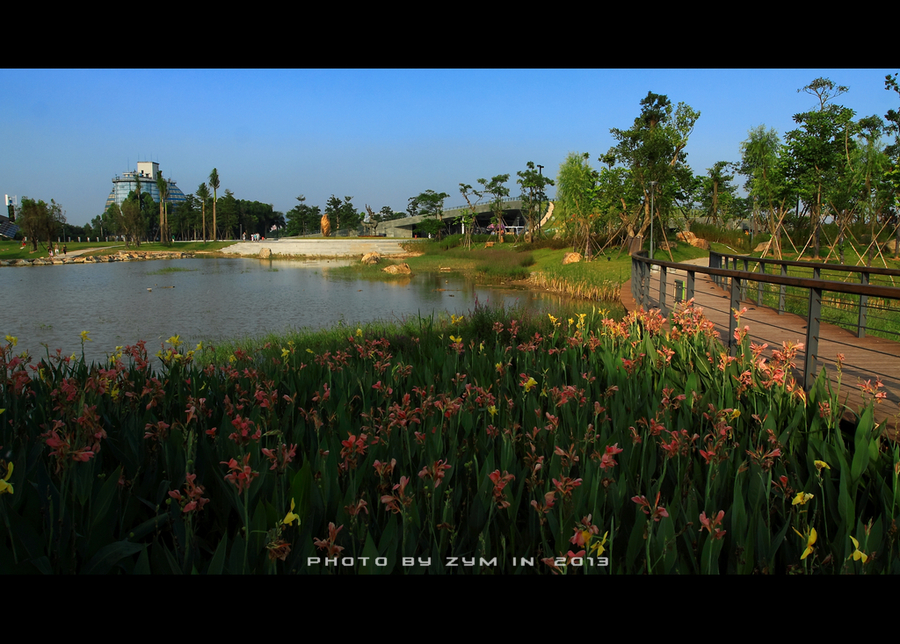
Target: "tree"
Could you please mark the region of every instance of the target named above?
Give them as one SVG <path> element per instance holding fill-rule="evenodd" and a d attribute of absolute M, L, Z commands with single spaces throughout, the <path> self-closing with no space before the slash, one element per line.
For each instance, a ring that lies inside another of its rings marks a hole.
<path fill-rule="evenodd" d="M 707 169 L 707 175 L 699 178 L 698 185 L 700 206 L 706 216 L 712 219 L 716 226 L 720 220 L 725 223 L 733 213 L 731 208 L 736 197 L 737 187 L 731 184 L 735 176 L 733 172 L 734 164 L 724 161 L 718 161 L 712 167 Z"/>
<path fill-rule="evenodd" d="M 220 211 L 222 215 L 222 233 L 223 238 L 233 238 L 236 229 L 239 223 L 239 212 L 238 203 L 230 189 L 226 189 L 220 206 Z"/>
<path fill-rule="evenodd" d="M 586 259 L 590 260 L 591 254 L 590 238 L 592 215 L 596 212 L 595 203 L 595 191 L 598 175 L 588 163 L 589 153 L 580 154 L 572 152 L 560 166 L 556 181 L 557 189 L 556 207 L 573 237 L 573 250 L 582 251 Z"/>
<path fill-rule="evenodd" d="M 521 198 L 524 211 L 529 230 L 529 234 L 533 237 L 536 228 L 540 228 L 540 221 L 543 210 L 543 204 L 548 200 L 544 191 L 546 187 L 555 185 L 554 181 L 548 177 L 543 176 L 541 170 L 542 166 L 537 166 L 530 160 L 526 165 L 526 170 L 517 172 L 518 178 L 517 183 L 521 186 L 522 192 Z"/>
<path fill-rule="evenodd" d="M 213 189 L 213 241 L 217 241 L 218 237 L 217 220 L 217 190 L 220 185 L 220 180 L 216 168 L 213 168 L 210 174 L 208 182 L 210 187 Z"/>
<path fill-rule="evenodd" d="M 782 156 L 786 152 L 776 131 L 771 128 L 767 129 L 761 125 L 748 132 L 748 139 L 741 143 L 742 159 L 739 172 L 748 178 L 744 186 L 756 204 L 761 204 L 767 214 L 763 219 L 772 238 L 771 247 L 776 258 L 781 260 L 781 224 L 786 214 L 785 204 L 789 194 L 785 181 Z"/>
<path fill-rule="evenodd" d="M 462 224 L 464 231 L 464 247 L 471 250 L 473 229 L 476 222 L 476 206 L 483 196 L 482 192 L 476 190 L 469 184 L 459 183 L 460 192 L 467 204 L 465 211 L 458 217 L 457 221 Z"/>
<path fill-rule="evenodd" d="M 157 176 L 157 186 L 160 200 L 159 204 L 160 208 L 160 239 L 163 243 L 168 240 L 168 230 L 167 211 L 168 183 L 160 172 Z"/>
<path fill-rule="evenodd" d="M 207 240 L 207 233 L 205 211 L 206 213 L 206 206 L 209 199 L 209 191 L 206 183 L 201 183 L 196 190 L 196 195 L 201 201 L 202 216 L 203 238 L 204 244 Z"/>
<path fill-rule="evenodd" d="M 439 237 L 444 226 L 442 218 L 444 201 L 449 195 L 443 192 L 439 193 L 429 189 L 415 197 L 410 198 L 410 207 L 412 212 L 428 217 L 432 217 L 432 219 L 426 219 L 419 224 L 419 227 L 427 233 Z"/>
<path fill-rule="evenodd" d="M 850 162 L 850 148 L 853 142 L 850 136 L 854 111 L 846 107 L 830 104 L 830 100 L 846 92 L 848 88 L 836 85 L 828 79 L 819 78 L 799 90 L 816 96 L 820 103 L 820 110 L 794 114 L 794 120 L 800 127 L 785 134 L 790 157 L 788 176 L 794 187 L 807 205 L 813 230 L 814 252 L 817 258 L 820 253 L 820 239 L 823 210 L 829 199 L 829 191 L 840 182 L 839 174 L 848 169 Z"/>
<path fill-rule="evenodd" d="M 121 228 L 126 236 L 126 245 L 134 244 L 138 248 L 140 245 L 141 237 L 146 233 L 146 220 L 142 212 L 140 198 L 136 191 L 131 191 L 121 207 Z"/>
<path fill-rule="evenodd" d="M 504 229 L 504 224 L 502 216 L 503 212 L 503 199 L 509 196 L 510 192 L 508 188 L 503 185 L 509 180 L 510 174 L 495 175 L 490 181 L 482 178 L 478 179 L 478 183 L 482 186 L 482 194 L 490 194 L 493 198 L 490 203 L 490 207 L 493 214 L 492 221 L 499 238 L 502 242 L 502 233 Z"/>
<path fill-rule="evenodd" d="M 42 200 L 36 201 L 23 196 L 19 210 L 17 222 L 27 236 L 31 238 L 33 252 L 38 250 L 38 240 L 46 240 L 48 247 L 52 247 L 52 238 L 57 234 L 60 227 L 66 220 L 65 215 L 60 205 L 53 200 L 48 204 Z"/>
<path fill-rule="evenodd" d="M 635 190 L 627 189 L 629 195 L 640 200 L 642 213 L 639 234 L 643 236 L 647 228 L 662 216 L 667 217 L 676 201 L 686 201 L 693 182 L 693 175 L 685 160 L 687 155 L 684 151 L 700 113 L 681 101 L 674 109 L 667 96 L 650 93 L 640 101 L 641 112 L 629 130 L 613 128 L 609 131 L 618 142 L 607 154 L 607 158 L 614 158 L 629 170 L 629 180 Z M 655 186 L 654 205 L 655 213 L 650 212 L 650 187 Z"/>
<path fill-rule="evenodd" d="M 319 229 L 319 224 L 321 217 L 321 212 L 319 206 L 310 206 L 305 203 L 306 199 L 305 195 L 300 195 L 296 198 L 299 203 L 287 213 L 287 229 L 286 234 L 290 236 L 310 234 Z"/>
<path fill-rule="evenodd" d="M 329 216 L 329 220 L 333 221 L 333 226 L 336 233 L 340 228 L 348 229 L 355 229 L 359 227 L 360 216 L 352 203 L 352 196 L 345 196 L 343 202 L 333 194 L 326 203 L 326 212 Z"/>

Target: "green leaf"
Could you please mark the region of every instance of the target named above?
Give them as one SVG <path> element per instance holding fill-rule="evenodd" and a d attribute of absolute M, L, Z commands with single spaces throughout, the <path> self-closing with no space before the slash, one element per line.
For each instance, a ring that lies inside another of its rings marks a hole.
<path fill-rule="evenodd" d="M 92 509 L 94 515 L 91 527 L 92 530 L 96 528 L 101 520 L 107 519 L 107 514 L 112 500 L 118 488 L 118 484 L 122 471 L 121 464 L 112 474 L 108 476 L 106 481 L 103 485 Z"/>
<path fill-rule="evenodd" d="M 119 561 L 124 558 L 140 552 L 146 548 L 146 544 L 139 544 L 126 541 L 120 541 L 108 545 L 100 549 L 96 555 L 90 560 L 83 570 L 83 574 L 104 574 L 108 573 L 111 567 Z"/>
<path fill-rule="evenodd" d="M 224 534 L 218 545 L 207 570 L 207 574 L 214 575 L 218 575 L 223 574 L 227 547 L 228 535 Z"/>
<path fill-rule="evenodd" d="M 869 444 L 874 426 L 873 408 L 870 404 L 863 413 L 857 426 L 855 440 L 854 444 L 855 448 L 851 466 L 851 477 L 853 484 L 857 483 L 868 466 L 870 457 L 869 452 Z"/>

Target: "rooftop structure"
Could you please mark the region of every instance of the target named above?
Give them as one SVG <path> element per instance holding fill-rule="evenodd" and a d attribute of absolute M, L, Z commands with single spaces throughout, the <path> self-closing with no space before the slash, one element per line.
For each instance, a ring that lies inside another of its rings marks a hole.
<path fill-rule="evenodd" d="M 125 173 L 112 179 L 114 186 L 108 197 L 105 208 L 109 208 L 114 203 L 120 206 L 127 198 L 130 192 L 136 191 L 139 183 L 141 193 L 149 193 L 155 202 L 159 203 L 159 193 L 156 182 L 159 174 L 159 164 L 155 162 L 137 162 L 137 170 Z M 173 206 L 185 201 L 185 196 L 172 179 L 167 179 L 168 191 L 166 202 Z"/>

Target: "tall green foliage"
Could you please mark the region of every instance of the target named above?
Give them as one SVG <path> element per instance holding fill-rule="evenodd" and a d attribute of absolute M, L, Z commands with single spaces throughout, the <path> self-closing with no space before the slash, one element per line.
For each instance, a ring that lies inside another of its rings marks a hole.
<path fill-rule="evenodd" d="M 655 219 L 668 217 L 676 203 L 689 201 L 689 194 L 693 185 L 693 174 L 686 162 L 687 155 L 685 150 L 700 113 L 681 101 L 675 108 L 667 96 L 650 93 L 640 101 L 641 113 L 635 119 L 631 128 L 626 130 L 615 128 L 609 129 L 617 143 L 607 154 L 628 168 L 631 183 L 631 199 L 637 202 L 642 212 L 638 234 L 643 235 Z M 651 200 L 650 191 L 655 184 L 655 193 L 653 203 L 657 213 L 650 213 Z"/>
<path fill-rule="evenodd" d="M 522 209 L 528 224 L 529 233 L 533 236 L 536 230 L 540 231 L 540 224 L 547 197 L 545 190 L 548 186 L 556 185 L 552 179 L 543 175 L 540 166 L 536 167 L 532 161 L 528 161 L 525 170 L 517 172 L 518 177 L 517 182 L 521 187 L 522 191 L 521 195 Z"/>
<path fill-rule="evenodd" d="M 220 179 L 216 168 L 213 168 L 209 176 L 208 183 L 209 187 L 213 189 L 213 220 L 212 229 L 213 241 L 218 240 L 217 213 L 217 190 L 220 186 Z"/>
<path fill-rule="evenodd" d="M 18 224 L 26 235 L 31 239 L 33 250 L 37 250 L 39 241 L 46 241 L 48 247 L 52 244 L 52 239 L 58 232 L 62 224 L 66 221 L 64 213 L 60 205 L 53 200 L 48 204 L 42 200 L 36 201 L 23 196 L 19 210 Z"/>
<path fill-rule="evenodd" d="M 588 260 L 592 254 L 590 241 L 592 224 L 595 219 L 596 207 L 595 198 L 598 173 L 589 165 L 589 154 L 571 152 L 560 166 L 556 181 L 557 189 L 556 207 L 572 238 L 575 251 L 582 252 Z"/>

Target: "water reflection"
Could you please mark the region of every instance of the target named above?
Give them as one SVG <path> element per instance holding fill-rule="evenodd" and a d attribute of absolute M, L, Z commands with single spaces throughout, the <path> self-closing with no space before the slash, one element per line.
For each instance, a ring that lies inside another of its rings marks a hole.
<path fill-rule="evenodd" d="M 53 352 L 58 348 L 66 355 L 82 353 L 81 332 L 87 330 L 92 341 L 83 345 L 87 360 L 102 361 L 118 347 L 145 340 L 152 356 L 166 339 L 177 334 L 188 344 L 308 327 L 319 328 L 376 320 L 400 320 L 407 316 L 428 315 L 438 311 L 465 315 L 477 302 L 553 309 L 567 298 L 520 289 L 484 287 L 447 274 L 422 274 L 398 281 L 370 281 L 335 274 L 332 269 L 343 262 L 267 260 L 239 258 L 218 258 L 127 262 L 1 269 L 5 305 L 0 316 L 0 340 L 5 333 L 19 338 L 18 353 L 27 349 L 33 356 L 45 355 L 45 344 Z"/>

